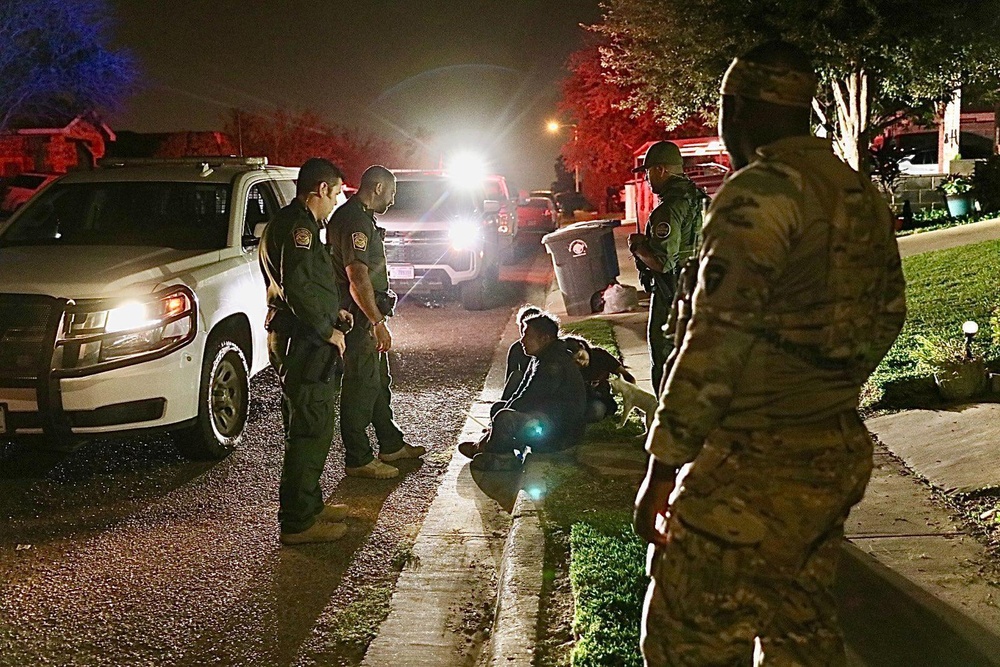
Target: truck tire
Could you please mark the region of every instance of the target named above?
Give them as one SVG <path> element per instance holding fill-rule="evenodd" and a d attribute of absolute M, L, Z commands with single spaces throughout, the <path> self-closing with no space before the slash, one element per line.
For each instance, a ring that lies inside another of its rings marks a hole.
<path fill-rule="evenodd" d="M 229 455 L 241 442 L 247 420 L 249 401 L 249 374 L 245 356 L 237 344 L 223 337 L 216 338 L 209 338 L 203 362 L 199 393 L 199 408 L 196 423 L 192 426 L 174 433 L 174 438 L 180 452 L 188 458 L 199 460 L 220 460 Z"/>
<path fill-rule="evenodd" d="M 482 274 L 475 279 L 460 284 L 460 293 L 462 305 L 465 310 L 474 311 L 489 309 L 495 298 L 499 285 L 499 270 L 496 266 L 485 268 Z"/>

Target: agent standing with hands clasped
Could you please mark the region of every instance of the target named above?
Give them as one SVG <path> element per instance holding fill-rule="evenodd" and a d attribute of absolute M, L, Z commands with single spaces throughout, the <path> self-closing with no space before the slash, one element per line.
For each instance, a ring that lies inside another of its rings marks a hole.
<path fill-rule="evenodd" d="M 424 447 L 408 445 L 394 419 L 391 404 L 391 380 L 387 355 L 394 341 L 387 322 L 394 312 L 396 296 L 389 288 L 384 242 L 384 230 L 378 227 L 374 216 L 385 212 L 394 203 L 397 179 L 383 166 L 371 166 L 363 174 L 357 192 L 334 213 L 327 228 L 327 238 L 339 287 L 344 294 L 348 309 L 354 316 L 355 326 L 348 335 L 340 413 L 341 433 L 345 448 L 346 475 L 382 479 L 397 477 L 399 470 L 388 462 L 421 457 L 426 451 Z M 374 425 L 380 453 L 375 456 L 366 431 L 369 424 Z"/>
<path fill-rule="evenodd" d="M 723 79 L 720 130 L 737 171 L 726 182 L 709 208 L 689 317 L 678 318 L 680 347 L 671 355 L 656 417 L 647 439 L 650 466 L 636 500 L 635 531 L 655 548 L 648 562 L 651 579 L 644 609 L 641 646 L 647 665 L 727 664 L 844 665 L 846 660 L 832 589 L 849 509 L 862 498 L 872 470 L 873 442 L 857 412 L 860 388 L 896 339 L 905 319 L 904 281 L 890 211 L 868 178 L 852 170 L 834 154 L 829 140 L 810 137 L 810 107 L 818 82 L 808 57 L 795 46 L 771 41 L 734 60 Z"/>
<path fill-rule="evenodd" d="M 340 389 L 341 358 L 345 350 L 345 331 L 351 327 L 352 315 L 340 309 L 341 297 L 334 276 L 332 263 L 319 238 L 320 226 L 331 213 L 344 183 L 340 169 L 325 159 L 313 158 L 302 164 L 297 181 L 297 197 L 266 226 L 260 242 L 259 259 L 267 291 L 267 320 L 269 361 L 278 374 L 282 391 L 282 413 L 285 436 L 284 457 L 279 492 L 279 520 L 283 545 L 339 540 L 346 532 L 347 505 L 325 505 L 319 481 L 333 438 L 336 419 L 337 395 Z"/>

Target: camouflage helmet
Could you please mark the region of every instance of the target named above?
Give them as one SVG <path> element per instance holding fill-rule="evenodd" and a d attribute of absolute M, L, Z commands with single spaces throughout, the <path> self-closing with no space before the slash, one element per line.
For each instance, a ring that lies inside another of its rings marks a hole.
<path fill-rule="evenodd" d="M 634 168 L 631 172 L 636 173 L 647 171 L 651 166 L 662 165 L 668 167 L 669 171 L 675 174 L 679 174 L 683 173 L 683 159 L 678 146 L 670 141 L 659 141 L 652 144 L 647 150 L 643 158 L 641 166 Z"/>

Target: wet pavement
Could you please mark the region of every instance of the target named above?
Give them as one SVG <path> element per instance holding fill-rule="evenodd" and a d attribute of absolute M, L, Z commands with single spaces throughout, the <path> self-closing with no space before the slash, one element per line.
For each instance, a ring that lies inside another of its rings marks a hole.
<path fill-rule="evenodd" d="M 409 442 L 429 446 L 425 461 L 404 462 L 398 480 L 366 480 L 343 477 L 343 448 L 336 436 L 322 482 L 326 491 L 352 507 L 348 536 L 335 544 L 280 548 L 276 520 L 282 442 L 278 386 L 270 369 L 255 377 L 247 436 L 240 450 L 219 463 L 190 463 L 179 456 L 166 435 L 95 441 L 67 455 L 0 441 L 0 664 L 155 665 L 232 664 L 250 665 L 359 664 L 370 637 L 359 624 L 365 609 L 385 603 L 440 481 L 469 408 L 481 390 L 503 328 L 524 297 L 523 283 L 507 283 L 502 306 L 481 313 L 466 312 L 455 301 L 409 296 L 391 323 L 397 348 L 391 363 L 395 382 L 394 408 Z M 537 278 L 524 268 L 538 258 L 528 257 L 509 270 L 530 284 Z"/>

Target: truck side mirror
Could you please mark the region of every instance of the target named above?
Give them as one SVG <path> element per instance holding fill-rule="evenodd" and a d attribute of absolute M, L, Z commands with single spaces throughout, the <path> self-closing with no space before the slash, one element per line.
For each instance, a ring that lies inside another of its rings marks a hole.
<path fill-rule="evenodd" d="M 500 212 L 501 208 L 500 202 L 492 200 L 486 200 L 484 203 L 484 212 L 487 214 L 495 214 Z"/>

